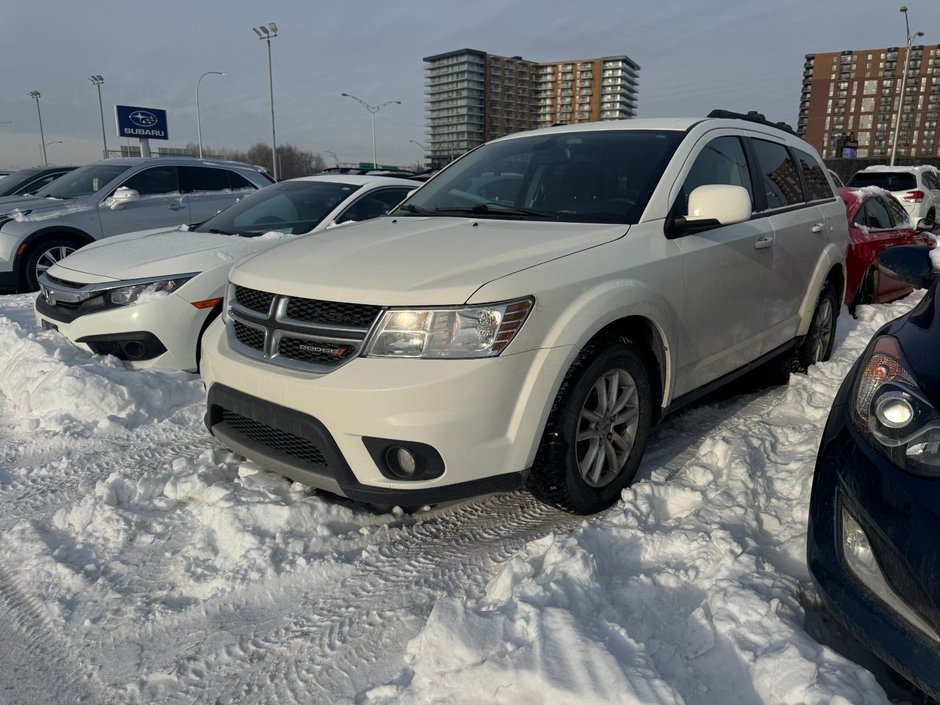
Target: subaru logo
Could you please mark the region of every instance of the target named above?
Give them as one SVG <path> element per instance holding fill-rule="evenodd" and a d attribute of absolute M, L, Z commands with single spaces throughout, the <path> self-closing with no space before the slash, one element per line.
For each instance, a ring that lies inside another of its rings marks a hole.
<path fill-rule="evenodd" d="M 130 113 L 128 117 L 133 124 L 142 127 L 150 127 L 154 125 L 158 122 L 158 117 L 149 111 L 137 110 L 131 113 Z"/>

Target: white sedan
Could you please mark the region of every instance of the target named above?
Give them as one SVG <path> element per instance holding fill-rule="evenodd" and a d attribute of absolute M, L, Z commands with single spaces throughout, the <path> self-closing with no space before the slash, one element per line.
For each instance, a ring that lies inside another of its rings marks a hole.
<path fill-rule="evenodd" d="M 113 355 L 135 367 L 154 367 L 195 371 L 199 363 L 201 334 L 220 311 L 229 270 L 236 261 L 296 236 L 384 215 L 420 184 L 408 180 L 388 177 L 332 174 L 288 180 L 265 188 L 245 198 L 196 227 L 142 231 L 95 242 L 54 264 L 40 279 L 41 290 L 34 306 L 38 324 L 61 332 L 69 341 L 94 353 Z"/>

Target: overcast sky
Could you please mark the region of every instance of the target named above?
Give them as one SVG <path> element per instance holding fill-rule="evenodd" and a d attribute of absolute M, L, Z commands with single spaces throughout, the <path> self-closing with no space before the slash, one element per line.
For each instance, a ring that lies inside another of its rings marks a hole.
<path fill-rule="evenodd" d="M 170 147 L 196 141 L 195 84 L 204 71 L 224 71 L 228 76 L 206 76 L 199 91 L 204 145 L 233 148 L 271 141 L 266 47 L 250 28 L 275 20 L 281 33 L 272 43 L 278 141 L 321 153 L 334 151 L 343 163 L 371 160 L 370 113 L 340 93 L 352 93 L 373 104 L 400 99 L 376 115 L 379 163 L 413 163 L 423 157 L 423 150 L 408 140 L 425 142 L 423 56 L 469 47 L 497 54 L 547 61 L 626 54 L 640 64 L 639 117 L 703 115 L 716 106 L 741 111 L 756 109 L 776 120 L 796 121 L 804 53 L 904 45 L 905 41 L 901 4 L 883 0 L 635 0 L 341 0 L 333 3 L 320 0 L 163 0 L 156 2 L 101 0 L 0 0 L 0 50 L 3 54 L 0 105 L 0 123 L 0 168 L 35 166 L 41 159 L 36 105 L 27 92 L 39 90 L 46 141 L 50 163 L 85 163 L 101 157 L 101 132 L 97 95 L 87 76 L 101 73 L 109 148 L 118 147 L 112 108 L 115 103 L 167 109 Z M 924 43 L 940 43 L 940 1 L 907 0 L 912 31 L 925 31 Z"/>

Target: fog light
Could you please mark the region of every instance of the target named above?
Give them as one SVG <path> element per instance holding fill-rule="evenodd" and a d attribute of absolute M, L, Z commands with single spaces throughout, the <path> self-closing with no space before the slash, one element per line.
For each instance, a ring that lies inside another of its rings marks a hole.
<path fill-rule="evenodd" d="M 413 476 L 417 468 L 417 461 L 413 453 L 406 448 L 399 446 L 395 446 L 388 449 L 388 457 L 389 465 L 399 473 L 405 476 Z"/>
<path fill-rule="evenodd" d="M 876 403 L 875 414 L 879 421 L 885 426 L 889 428 L 896 429 L 902 428 L 908 425 L 914 417 L 914 409 L 908 400 L 899 394 L 891 393 L 887 393 Z"/>
<path fill-rule="evenodd" d="M 873 575 L 879 573 L 877 562 L 868 539 L 863 529 L 854 518 L 843 508 L 842 515 L 843 550 L 847 560 L 854 569 Z"/>

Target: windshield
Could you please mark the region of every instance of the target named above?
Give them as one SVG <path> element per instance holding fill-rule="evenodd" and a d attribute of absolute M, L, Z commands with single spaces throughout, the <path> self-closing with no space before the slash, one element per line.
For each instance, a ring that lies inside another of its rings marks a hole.
<path fill-rule="evenodd" d="M 13 195 L 22 185 L 27 183 L 34 175 L 38 173 L 38 170 L 33 169 L 14 172 L 8 175 L 0 176 L 0 195 Z"/>
<path fill-rule="evenodd" d="M 877 171 L 875 172 L 857 172 L 849 181 L 848 186 L 853 187 L 876 186 L 889 191 L 894 191 L 911 190 L 917 188 L 915 176 L 909 172 L 887 172 Z"/>
<path fill-rule="evenodd" d="M 102 164 L 98 163 L 82 167 L 68 173 L 36 192 L 36 196 L 64 199 L 90 195 L 95 193 L 103 188 L 121 174 L 129 170 L 131 166 L 116 164 Z"/>
<path fill-rule="evenodd" d="M 393 213 L 398 216 L 455 215 L 467 214 L 475 217 L 541 219 L 565 221 L 632 224 L 638 221 L 664 169 L 685 133 L 674 131 L 606 130 L 559 133 L 517 138 L 487 144 L 464 157 L 423 186 Z"/>
<path fill-rule="evenodd" d="M 321 181 L 287 181 L 266 187 L 242 199 L 227 209 L 214 216 L 196 228 L 196 232 L 216 232 L 249 236 L 254 236 L 273 231 L 294 234 L 307 233 L 315 227 L 346 198 L 361 188 L 359 185 Z"/>

